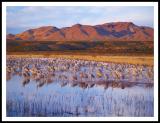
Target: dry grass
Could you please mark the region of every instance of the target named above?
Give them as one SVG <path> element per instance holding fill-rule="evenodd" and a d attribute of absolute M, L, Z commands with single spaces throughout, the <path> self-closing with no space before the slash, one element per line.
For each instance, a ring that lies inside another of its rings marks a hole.
<path fill-rule="evenodd" d="M 19 57 L 34 58 L 38 58 L 42 57 L 49 58 L 59 58 L 74 59 L 84 60 L 95 61 L 106 62 L 121 63 L 131 64 L 146 65 L 153 66 L 154 62 L 154 57 L 152 56 L 101 56 L 103 55 L 99 56 L 83 55 L 61 55 L 57 54 L 59 55 L 54 54 L 53 56 L 53 54 L 49 54 L 35 55 L 36 54 L 32 55 L 31 54 L 27 55 L 22 54 L 20 55 L 8 55 L 6 56 Z"/>

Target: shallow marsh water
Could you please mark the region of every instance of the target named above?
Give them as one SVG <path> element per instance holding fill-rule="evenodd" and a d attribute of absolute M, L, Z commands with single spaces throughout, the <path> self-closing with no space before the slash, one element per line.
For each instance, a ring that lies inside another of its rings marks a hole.
<path fill-rule="evenodd" d="M 49 82 L 44 80 L 45 77 L 43 77 L 42 86 L 37 86 L 40 82 L 33 77 L 32 73 L 29 73 L 29 78 L 24 85 L 24 79 L 26 79 L 23 74 L 23 69 L 24 63 L 26 59 L 9 59 L 7 66 L 15 65 L 15 61 L 18 61 L 18 66 L 16 70 L 10 70 L 13 71 L 9 73 L 9 78 L 7 82 L 7 95 L 6 99 L 7 105 L 7 115 L 12 117 L 17 116 L 41 116 L 50 117 L 48 116 L 58 117 L 62 116 L 67 117 L 92 116 L 103 116 L 107 117 L 112 116 L 147 116 L 153 116 L 154 103 L 153 84 L 153 79 L 151 75 L 150 78 L 143 75 L 146 75 L 144 70 L 150 71 L 150 68 L 144 67 L 142 71 L 142 75 L 140 80 L 140 75 L 137 77 L 130 80 L 139 80 L 138 82 L 142 84 L 134 84 L 131 86 L 125 86 L 123 89 L 120 84 L 120 86 L 116 86 L 117 82 L 125 78 L 121 78 L 115 79 L 114 76 L 107 79 L 116 80 L 116 85 L 111 84 L 106 88 L 104 88 L 104 83 L 97 83 L 100 81 L 104 81 L 105 77 L 99 77 L 92 78 L 92 82 L 93 86 L 91 87 L 87 85 L 77 82 L 80 80 L 89 83 L 90 81 L 89 77 L 87 78 L 84 77 L 83 79 L 79 76 L 80 72 L 88 73 L 89 69 L 90 69 L 88 63 L 87 63 L 79 68 L 76 74 L 75 72 L 72 73 L 72 67 L 68 68 L 68 71 L 63 71 L 58 69 L 54 70 L 54 75 Z M 108 72 L 103 65 L 95 65 L 92 71 L 95 77 L 97 68 L 101 68 L 102 72 L 106 71 L 106 73 Z M 42 66 L 43 71 L 46 70 L 47 61 L 44 60 L 39 66 L 40 67 Z M 62 73 L 68 77 L 67 79 L 63 79 L 57 75 L 62 75 Z M 77 77 L 76 81 L 71 79 L 73 73 L 78 76 Z M 28 68 L 31 69 L 33 64 L 35 64 L 32 60 L 29 64 Z M 127 76 L 125 81 L 128 81 Z M 59 65 L 62 66 L 60 62 L 59 61 Z M 58 65 L 54 62 L 53 64 Z M 51 69 L 51 73 L 53 72 Z M 64 82 L 65 84 L 61 84 Z"/>

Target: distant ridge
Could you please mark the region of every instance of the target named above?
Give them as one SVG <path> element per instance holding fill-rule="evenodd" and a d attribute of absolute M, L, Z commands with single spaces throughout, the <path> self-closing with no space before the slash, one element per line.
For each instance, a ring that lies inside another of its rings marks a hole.
<path fill-rule="evenodd" d="M 59 28 L 52 26 L 45 26 L 33 29 L 30 29 L 16 35 L 10 34 L 7 35 L 7 40 L 11 40 L 34 41 L 115 41 L 153 41 L 154 37 L 153 38 L 154 33 L 154 29 L 150 27 L 142 26 L 138 26 L 131 22 L 113 22 L 111 23 L 105 23 L 100 25 L 96 25 L 94 26 L 88 25 L 76 24 L 70 27 Z"/>

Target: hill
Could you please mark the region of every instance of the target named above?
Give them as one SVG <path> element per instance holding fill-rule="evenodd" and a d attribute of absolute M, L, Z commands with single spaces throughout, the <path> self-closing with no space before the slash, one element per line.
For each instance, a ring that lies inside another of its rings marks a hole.
<path fill-rule="evenodd" d="M 153 35 L 154 31 L 153 28 L 142 26 L 138 26 L 131 22 L 115 22 L 111 23 L 106 23 L 99 25 L 92 26 L 90 25 L 86 25 L 76 24 L 70 27 L 59 28 L 52 26 L 45 26 L 33 29 L 30 29 L 16 35 L 10 34 L 7 35 L 7 40 L 12 40 L 31 41 L 153 41 Z"/>

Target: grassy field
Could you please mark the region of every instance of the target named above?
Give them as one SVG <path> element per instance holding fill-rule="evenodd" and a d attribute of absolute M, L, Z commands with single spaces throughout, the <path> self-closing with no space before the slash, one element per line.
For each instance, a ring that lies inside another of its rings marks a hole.
<path fill-rule="evenodd" d="M 144 42 L 140 41 L 96 41 L 92 42 L 84 41 L 64 41 L 66 42 L 60 41 L 7 41 L 7 55 L 11 55 L 17 57 L 53 57 L 57 58 L 78 59 L 95 61 L 114 62 L 119 63 L 140 64 L 149 65 L 153 65 L 154 58 L 153 51 L 154 51 L 153 42 L 151 41 Z"/>
<path fill-rule="evenodd" d="M 6 55 L 9 56 L 15 57 L 30 58 L 42 58 L 40 57 L 47 58 L 62 58 L 71 59 L 88 60 L 90 61 L 107 62 L 120 63 L 131 64 L 146 65 L 153 66 L 154 60 L 153 56 L 114 56 L 110 55 L 106 56 L 101 55 L 97 56 L 85 55 L 66 55 L 60 54 L 62 55 L 58 54 L 47 54 L 43 55 L 45 54 L 38 55 L 33 53 L 31 54 L 25 54 L 19 53 L 21 54 L 12 55 L 14 54 Z"/>

